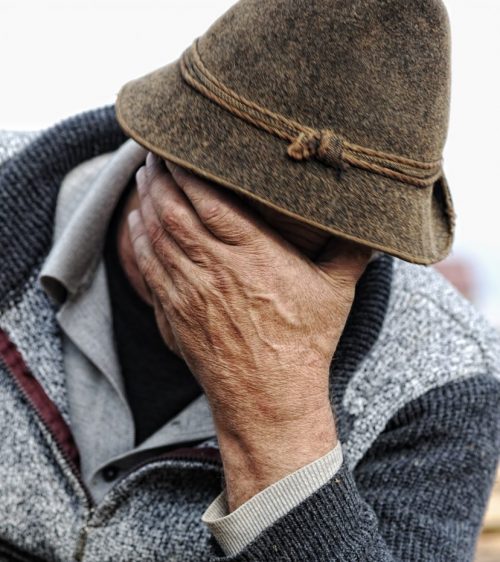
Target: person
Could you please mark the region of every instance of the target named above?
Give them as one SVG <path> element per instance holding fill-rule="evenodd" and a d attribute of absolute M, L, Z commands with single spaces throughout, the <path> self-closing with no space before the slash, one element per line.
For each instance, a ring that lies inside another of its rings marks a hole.
<path fill-rule="evenodd" d="M 176 62 L 123 86 L 115 104 L 80 113 L 33 135 L 11 132 L 0 134 L 0 504 L 0 553 L 5 560 L 355 561 L 472 560 L 499 454 L 500 340 L 486 319 L 431 266 L 449 252 L 455 223 L 452 202 L 439 159 L 446 126 L 448 70 L 446 11 L 440 2 L 370 2 L 241 0 Z M 343 137 L 326 126 L 337 122 Z"/>

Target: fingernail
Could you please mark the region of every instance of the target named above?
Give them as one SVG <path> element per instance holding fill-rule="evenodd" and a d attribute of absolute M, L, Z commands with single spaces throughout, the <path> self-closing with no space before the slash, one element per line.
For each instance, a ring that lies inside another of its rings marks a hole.
<path fill-rule="evenodd" d="M 133 229 L 138 223 L 140 219 L 140 213 L 138 209 L 133 209 L 128 215 L 128 223 L 130 228 Z"/>
<path fill-rule="evenodd" d="M 149 166 L 153 166 L 158 162 L 158 158 L 157 155 L 151 152 L 148 152 L 146 159 L 146 164 Z"/>

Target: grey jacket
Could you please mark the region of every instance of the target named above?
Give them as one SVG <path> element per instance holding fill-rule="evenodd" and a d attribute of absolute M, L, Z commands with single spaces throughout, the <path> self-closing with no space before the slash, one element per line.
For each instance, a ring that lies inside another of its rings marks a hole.
<path fill-rule="evenodd" d="M 81 477 L 78 452 L 72 432 L 57 308 L 40 286 L 38 275 L 52 244 L 55 205 L 62 178 L 82 161 L 116 149 L 127 140 L 116 123 L 113 105 L 79 114 L 22 141 L 15 134 L 1 135 L 0 204 L 0 551 L 6 560 L 96 561 L 272 561 L 356 561 L 471 560 L 500 451 L 500 341 L 493 327 L 434 270 L 383 255 L 369 265 L 358 285 L 355 302 L 331 366 L 331 398 L 343 452 L 342 465 L 334 476 L 235 553 L 226 556 L 219 542 L 200 517 L 222 490 L 223 472 L 214 438 L 152 457 L 117 481 L 96 504 Z"/>

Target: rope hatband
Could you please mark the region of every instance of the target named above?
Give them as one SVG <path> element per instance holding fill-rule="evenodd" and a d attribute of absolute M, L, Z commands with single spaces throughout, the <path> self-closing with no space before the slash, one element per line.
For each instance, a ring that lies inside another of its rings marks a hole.
<path fill-rule="evenodd" d="M 336 169 L 341 173 L 352 166 L 415 186 L 424 188 L 434 184 L 442 175 L 441 160 L 430 162 L 424 162 L 393 154 L 353 144 L 332 130 L 328 129 L 318 130 L 304 125 L 279 114 L 266 109 L 236 93 L 221 82 L 204 66 L 199 54 L 196 40 L 183 54 L 180 60 L 180 69 L 183 79 L 197 91 L 240 118 L 290 143 L 287 150 L 288 155 L 295 160 L 306 160 L 314 158 Z"/>

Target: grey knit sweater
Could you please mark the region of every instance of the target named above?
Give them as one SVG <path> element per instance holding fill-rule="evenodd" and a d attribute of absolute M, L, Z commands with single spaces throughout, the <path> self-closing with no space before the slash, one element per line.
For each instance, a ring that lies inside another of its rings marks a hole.
<path fill-rule="evenodd" d="M 96 506 L 81 479 L 77 449 L 71 434 L 60 332 L 53 305 L 37 282 L 38 272 L 51 246 L 55 204 L 61 181 L 70 170 L 88 158 L 117 149 L 126 139 L 115 119 L 113 105 L 72 116 L 46 130 L 33 134 L 0 133 L 0 560 L 117 562 L 134 561 L 289 561 L 471 561 L 500 451 L 500 342 L 494 328 L 433 269 L 384 256 L 370 263 L 359 283 L 353 308 L 331 365 L 331 398 L 343 451 L 344 462 L 335 477 L 262 532 L 236 556 L 226 557 L 200 517 L 221 490 L 223 473 L 216 439 L 153 457 L 118 481 Z"/>

